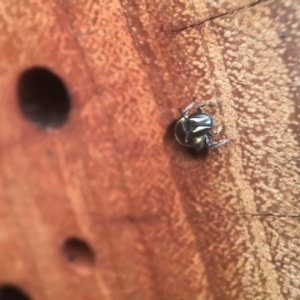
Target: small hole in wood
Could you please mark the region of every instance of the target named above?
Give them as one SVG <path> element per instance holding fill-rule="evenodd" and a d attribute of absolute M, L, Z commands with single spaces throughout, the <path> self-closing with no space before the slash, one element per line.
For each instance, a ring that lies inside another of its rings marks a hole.
<path fill-rule="evenodd" d="M 70 97 L 66 87 L 60 78 L 51 71 L 42 67 L 34 67 L 23 72 L 19 79 L 17 86 L 17 94 L 19 106 L 25 117 L 34 123 L 39 127 L 47 129 L 62 126 L 66 121 L 70 112 L 71 104 Z"/>
<path fill-rule="evenodd" d="M 65 241 L 63 245 L 63 253 L 65 258 L 67 262 L 74 271 L 80 274 L 85 275 L 89 274 L 93 270 L 95 263 L 95 255 L 93 251 L 89 245 L 83 240 L 76 238 L 72 237 Z"/>
<path fill-rule="evenodd" d="M 19 288 L 13 285 L 7 284 L 0 286 L 0 300 L 30 300 L 29 296 L 28 296 Z"/>

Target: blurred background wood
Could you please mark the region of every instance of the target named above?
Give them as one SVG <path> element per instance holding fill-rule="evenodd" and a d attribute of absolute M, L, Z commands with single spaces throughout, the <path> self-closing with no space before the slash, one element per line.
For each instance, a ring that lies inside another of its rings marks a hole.
<path fill-rule="evenodd" d="M 9 284 L 25 292 L 29 299 L 144 299 L 300 299 L 299 256 L 299 182 L 300 2 L 296 0 L 184 1 L 133 0 L 109 1 L 1 1 L 0 6 L 0 164 L 0 287 Z M 34 66 L 46 67 L 59 76 L 67 86 L 72 102 L 72 109 L 66 125 L 54 130 L 39 129 L 23 116 L 18 105 L 16 90 L 17 81 L 22 72 Z M 192 155 L 177 145 L 172 133 L 172 125 L 177 116 L 177 107 L 189 104 L 194 95 L 201 102 L 220 97 L 223 102 L 209 112 L 226 128 L 220 137 L 234 137 L 236 142 L 212 151 L 206 157 Z"/>

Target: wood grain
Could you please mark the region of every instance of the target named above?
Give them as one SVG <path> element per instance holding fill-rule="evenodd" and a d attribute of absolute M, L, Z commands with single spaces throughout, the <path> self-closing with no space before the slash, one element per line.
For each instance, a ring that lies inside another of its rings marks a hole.
<path fill-rule="evenodd" d="M 24 291 L 33 299 L 129 299 L 198 299 L 300 299 L 299 256 L 299 182 L 300 4 L 298 0 L 238 1 L 151 1 L 147 0 L 95 1 L 23 1 L 0 2 L 0 165 L 0 284 L 11 283 Z M 33 66 L 44 66 L 54 71 L 65 83 L 72 98 L 72 111 L 68 122 L 61 128 L 51 131 L 40 130 L 22 116 L 16 100 L 16 85 L 21 72 Z M 177 107 L 188 105 L 195 94 L 199 103 L 219 97 L 222 104 L 209 111 L 219 123 L 226 125 L 222 137 L 234 137 L 236 142 L 210 152 L 204 157 L 192 155 L 177 145 L 172 133 L 172 124 L 177 116 Z M 87 242 L 95 256 L 95 265 L 84 275 L 69 266 L 61 246 L 71 236 Z"/>

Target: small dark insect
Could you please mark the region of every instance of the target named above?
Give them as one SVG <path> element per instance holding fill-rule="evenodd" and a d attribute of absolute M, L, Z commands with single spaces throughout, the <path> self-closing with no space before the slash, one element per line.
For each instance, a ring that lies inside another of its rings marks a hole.
<path fill-rule="evenodd" d="M 194 101 L 183 110 L 179 109 L 180 115 L 175 127 L 175 136 L 178 142 L 184 146 L 188 147 L 192 147 L 198 151 L 205 148 L 209 149 L 213 149 L 225 144 L 233 139 L 227 139 L 221 140 L 217 142 L 212 143 L 209 137 L 216 137 L 222 130 L 224 126 L 219 126 L 215 132 L 211 131 L 215 124 L 214 119 L 209 115 L 202 112 L 202 108 L 209 106 L 214 106 L 220 101 L 218 100 L 209 102 L 201 104 L 196 107 L 196 113 L 189 114 L 191 110 L 195 105 L 195 98 Z"/>
<path fill-rule="evenodd" d="M 280 36 L 281 39 L 286 39 L 284 38 L 288 37 L 288 35 L 289 35 L 287 31 L 283 32 Z"/>

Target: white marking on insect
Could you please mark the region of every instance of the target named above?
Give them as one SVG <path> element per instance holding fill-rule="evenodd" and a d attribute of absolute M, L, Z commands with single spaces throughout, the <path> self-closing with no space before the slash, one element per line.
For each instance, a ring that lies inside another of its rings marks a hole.
<path fill-rule="evenodd" d="M 192 132 L 196 132 L 206 129 L 210 128 L 210 126 L 198 126 L 197 128 L 192 131 Z"/>
<path fill-rule="evenodd" d="M 208 116 L 203 116 L 205 117 L 190 118 L 190 120 L 197 122 L 200 122 L 208 118 L 206 117 Z"/>

